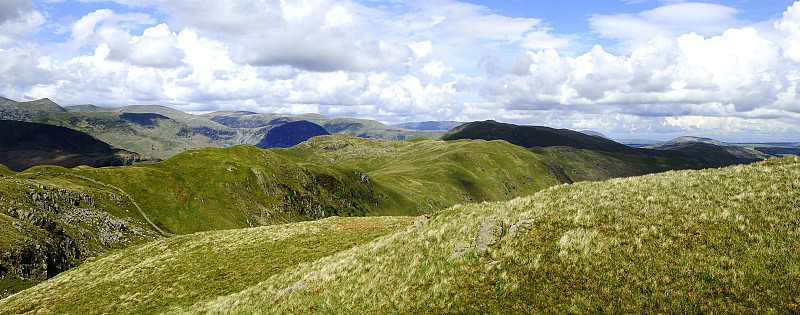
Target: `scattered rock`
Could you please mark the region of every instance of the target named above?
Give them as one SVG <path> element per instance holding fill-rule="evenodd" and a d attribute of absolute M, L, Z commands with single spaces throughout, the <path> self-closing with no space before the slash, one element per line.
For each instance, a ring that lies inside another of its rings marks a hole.
<path fill-rule="evenodd" d="M 529 233 L 531 229 L 532 220 L 522 220 L 518 221 L 510 226 L 507 234 L 508 236 L 513 238 L 521 235 L 525 235 Z"/>
<path fill-rule="evenodd" d="M 288 287 L 283 289 L 276 294 L 276 297 L 279 298 L 284 295 L 288 293 L 291 293 L 302 288 L 305 284 L 301 281 L 297 281 L 292 285 Z"/>
<path fill-rule="evenodd" d="M 422 225 L 428 221 L 429 221 L 431 217 L 429 214 L 425 214 L 414 218 L 414 220 L 405 228 L 405 232 L 416 228 Z"/>
<path fill-rule="evenodd" d="M 497 243 L 503 235 L 504 230 L 505 226 L 503 221 L 498 219 L 494 219 L 484 222 L 479 228 L 474 243 L 475 248 L 474 250 L 476 255 L 488 250 L 489 247 Z"/>
<path fill-rule="evenodd" d="M 463 242 L 456 246 L 449 260 L 451 260 L 472 253 L 475 255 L 479 255 L 486 251 L 500 240 L 505 229 L 505 224 L 503 220 L 497 219 L 492 219 L 485 222 L 479 227 L 475 237 L 467 242 Z"/>

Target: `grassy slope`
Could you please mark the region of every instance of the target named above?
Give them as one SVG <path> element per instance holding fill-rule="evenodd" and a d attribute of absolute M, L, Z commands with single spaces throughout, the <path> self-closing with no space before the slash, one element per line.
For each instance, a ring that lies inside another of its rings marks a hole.
<path fill-rule="evenodd" d="M 588 180 L 602 180 L 678 169 L 701 168 L 700 164 L 680 159 L 640 156 L 582 150 L 565 147 L 556 147 L 527 149 L 502 141 L 465 140 L 449 141 L 419 139 L 411 141 L 392 141 L 354 138 L 341 135 L 314 138 L 290 149 L 274 151 L 309 167 L 325 167 L 330 164 L 345 165 L 362 169 L 374 180 L 403 193 L 417 204 L 430 206 L 427 211 L 440 210 L 442 205 L 449 206 L 458 203 L 507 200 L 515 197 L 526 196 L 545 188 L 561 183 Z"/>
<path fill-rule="evenodd" d="M 427 212 L 438 210 L 457 203 L 491 200 L 505 200 L 534 192 L 559 183 L 558 179 L 547 173 L 547 168 L 541 157 L 523 148 L 500 141 L 464 141 L 448 142 L 436 140 L 396 141 L 357 138 L 340 135 L 314 137 L 307 142 L 286 150 L 276 150 L 275 152 L 301 162 L 305 167 L 327 167 L 332 164 L 359 168 L 368 174 L 373 180 L 402 194 L 418 206 L 420 211 Z"/>
<path fill-rule="evenodd" d="M 379 211 L 383 204 L 394 204 L 393 198 L 382 193 L 382 188 L 370 182 L 356 170 L 338 167 L 314 170 L 308 170 L 287 159 L 268 151 L 251 146 L 238 146 L 229 148 L 210 148 L 187 151 L 160 163 L 127 167 L 65 169 L 54 167 L 36 167 L 20 174 L 20 176 L 41 176 L 47 178 L 63 177 L 65 173 L 83 176 L 118 187 L 133 197 L 143 210 L 159 227 L 172 233 L 183 234 L 206 230 L 227 229 L 321 218 L 332 215 L 355 216 L 384 213 L 395 214 L 409 214 L 414 212 L 402 209 L 397 211 Z"/>
<path fill-rule="evenodd" d="M 794 312 L 800 311 L 800 240 L 800 216 L 800 163 L 796 157 L 712 170 L 672 172 L 633 178 L 557 186 L 532 196 L 507 202 L 450 207 L 413 231 L 397 233 L 317 261 L 291 268 L 239 293 L 194 305 L 188 312 L 255 313 L 303 313 L 311 311 L 334 313 L 391 311 L 412 312 L 583 312 Z M 451 258 L 455 247 L 473 237 L 480 224 L 490 219 L 503 219 L 507 224 L 529 219 L 530 230 L 515 237 L 507 235 L 485 253 Z"/>
<path fill-rule="evenodd" d="M 56 167 L 35 167 L 18 175 L 52 180 L 71 173 L 118 187 L 130 195 L 155 224 L 171 233 L 182 234 L 208 230 L 227 229 L 321 218 L 332 215 L 349 216 L 378 215 L 410 215 L 440 210 L 458 203 L 505 200 L 529 194 L 560 183 L 584 180 L 598 180 L 694 166 L 674 164 L 656 158 L 619 156 L 566 148 L 553 148 L 529 150 L 501 141 L 445 141 L 435 140 L 393 141 L 366 139 L 336 135 L 315 138 L 291 149 L 277 150 L 264 150 L 251 146 L 237 146 L 229 148 L 210 148 L 187 151 L 160 163 L 126 167 L 65 169 Z"/>
<path fill-rule="evenodd" d="M 397 231 L 410 223 L 410 217 L 372 217 L 368 218 L 330 218 L 318 221 L 245 229 L 207 232 L 165 239 L 111 253 L 60 275 L 36 287 L 0 301 L 0 314 L 42 313 L 65 314 L 113 313 L 117 314 L 142 312 L 158 313 L 190 306 L 194 303 L 241 291 L 287 269 L 313 261 L 373 240 L 378 237 Z"/>

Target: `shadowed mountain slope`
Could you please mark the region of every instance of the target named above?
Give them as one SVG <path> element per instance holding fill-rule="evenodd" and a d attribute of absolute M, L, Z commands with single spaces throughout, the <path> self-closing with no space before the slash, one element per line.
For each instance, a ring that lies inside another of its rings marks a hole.
<path fill-rule="evenodd" d="M 500 140 L 504 140 L 516 145 L 528 148 L 538 147 L 567 146 L 579 149 L 585 149 L 628 154 L 640 154 L 641 151 L 602 137 L 593 136 L 567 129 L 557 129 L 541 126 L 521 126 L 489 120 L 485 121 L 468 123 L 455 128 L 447 132 L 441 139 L 446 140 L 469 139 Z"/>
<path fill-rule="evenodd" d="M 0 164 L 8 166 L 11 170 L 20 171 L 38 165 L 56 165 L 66 167 L 74 167 L 80 165 L 86 165 L 94 167 L 129 165 L 139 163 L 153 163 L 159 160 L 145 156 L 141 156 L 135 153 L 115 148 L 84 133 L 67 128 L 44 124 L 14 121 L 0 120 Z"/>
<path fill-rule="evenodd" d="M 266 149 L 269 148 L 288 148 L 303 142 L 313 137 L 323 135 L 330 135 L 325 129 L 318 125 L 307 121 L 295 121 L 280 125 L 269 130 L 262 140 L 255 146 Z"/>

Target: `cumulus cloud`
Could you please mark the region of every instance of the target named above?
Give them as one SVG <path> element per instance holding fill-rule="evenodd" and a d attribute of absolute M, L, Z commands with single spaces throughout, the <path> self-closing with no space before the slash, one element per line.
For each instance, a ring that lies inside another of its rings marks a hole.
<path fill-rule="evenodd" d="M 174 67 L 180 64 L 184 54 L 177 46 L 178 42 L 177 34 L 172 32 L 167 24 L 162 23 L 144 30 L 141 36 L 132 36 L 129 31 L 135 27 L 154 23 L 155 21 L 150 15 L 134 13 L 120 14 L 108 9 L 100 9 L 83 17 L 72 26 L 71 41 L 74 46 L 78 47 L 88 44 L 104 44 L 110 49 L 108 57 L 115 60 L 126 61 L 138 66 L 157 67 Z"/>
<path fill-rule="evenodd" d="M 0 75 L 4 79 L 0 80 L 0 85 L 6 91 L 11 91 L 19 89 L 27 89 L 38 84 L 51 84 L 56 80 L 48 70 L 46 66 L 41 64 L 47 62 L 46 58 L 42 58 L 31 49 L 15 47 L 6 50 L 0 49 Z"/>
<path fill-rule="evenodd" d="M 32 4 L 30 0 L 8 0 L 6 1 L 0 2 L 0 24 L 4 24 L 4 23 L 18 19 L 25 15 L 25 13 L 32 10 Z"/>
<path fill-rule="evenodd" d="M 30 0 L 8 0 L 0 2 L 0 46 L 12 45 L 16 41 L 27 38 L 32 35 L 38 32 L 39 27 L 45 22 L 44 16 L 38 11 L 34 9 Z"/>
<path fill-rule="evenodd" d="M 628 134 L 734 133 L 756 135 L 758 130 L 785 135 L 796 134 L 800 119 L 800 69 L 800 4 L 793 5 L 769 28 L 744 28 L 735 9 L 714 4 L 676 3 L 632 15 L 592 16 L 589 21 L 596 34 L 619 41 L 630 48 L 620 53 L 613 47 L 596 45 L 587 51 L 567 51 L 578 36 L 556 34 L 543 19 L 504 17 L 477 5 L 448 0 L 380 3 L 325 0 L 158 1 L 138 2 L 142 5 L 157 7 L 158 14 L 118 12 L 106 9 L 88 13 L 72 24 L 67 42 L 58 44 L 75 55 L 58 60 L 35 43 L 19 41 L 38 31 L 37 12 L 28 0 L 2 2 L 12 11 L 0 10 L 0 28 L 35 18 L 18 32 L 0 32 L 0 95 L 20 99 L 25 95 L 48 97 L 64 104 L 91 103 L 106 105 L 158 103 L 189 111 L 236 110 L 289 113 L 315 112 L 326 115 L 363 117 L 392 122 L 415 120 L 473 120 L 494 119 L 523 124 L 543 124 L 555 127 L 596 130 L 613 135 Z"/>
<path fill-rule="evenodd" d="M 170 1 L 167 6 L 179 22 L 213 35 L 215 39 L 229 44 L 232 58 L 238 62 L 261 66 L 286 65 L 313 71 L 334 71 L 339 70 L 366 71 L 387 69 L 407 62 L 413 54 L 406 43 L 396 43 L 382 40 L 376 24 L 364 15 L 365 8 L 353 3 L 345 2 L 296 0 L 292 1 L 243 1 L 232 3 L 213 1 Z"/>
<path fill-rule="evenodd" d="M 674 109 L 676 104 L 701 106 L 684 106 L 690 112 L 711 104 L 721 103 L 732 106 L 731 112 L 747 112 L 759 107 L 768 107 L 779 101 L 778 97 L 794 84 L 781 60 L 778 46 L 758 35 L 752 28 L 726 30 L 722 35 L 708 38 L 693 33 L 680 36 L 674 40 L 659 38 L 637 49 L 629 56 L 615 56 L 597 45 L 589 52 L 578 57 L 562 56 L 553 50 L 525 53 L 519 57 L 515 66 L 509 69 L 492 70 L 498 74 L 486 86 L 482 94 L 488 99 L 506 104 L 509 108 L 526 109 L 545 109 L 557 106 L 585 105 L 593 107 L 614 106 L 637 106 L 644 111 L 667 107 Z"/>

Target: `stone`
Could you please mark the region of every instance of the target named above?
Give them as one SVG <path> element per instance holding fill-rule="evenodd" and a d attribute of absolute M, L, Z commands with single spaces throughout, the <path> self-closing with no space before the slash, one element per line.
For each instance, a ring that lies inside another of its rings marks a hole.
<path fill-rule="evenodd" d="M 408 231 L 416 228 L 422 225 L 428 221 L 429 221 L 431 217 L 429 214 L 426 214 L 415 217 L 413 220 L 409 225 L 405 227 L 405 231 Z"/>
<path fill-rule="evenodd" d="M 508 232 L 508 236 L 513 238 L 518 236 L 525 235 L 530 232 L 531 228 L 532 220 L 522 220 L 516 222 L 509 227 Z"/>
<path fill-rule="evenodd" d="M 486 251 L 488 248 L 497 243 L 503 235 L 504 229 L 504 221 L 499 219 L 492 219 L 483 223 L 478 230 L 474 242 L 474 252 L 476 255 Z"/>
<path fill-rule="evenodd" d="M 492 219 L 483 223 L 478 229 L 474 238 L 472 238 L 468 241 L 459 243 L 454 249 L 448 261 L 465 256 L 469 253 L 473 253 L 475 255 L 479 255 L 488 250 L 492 246 L 496 244 L 503 236 L 505 225 L 504 221 L 499 219 Z"/>

